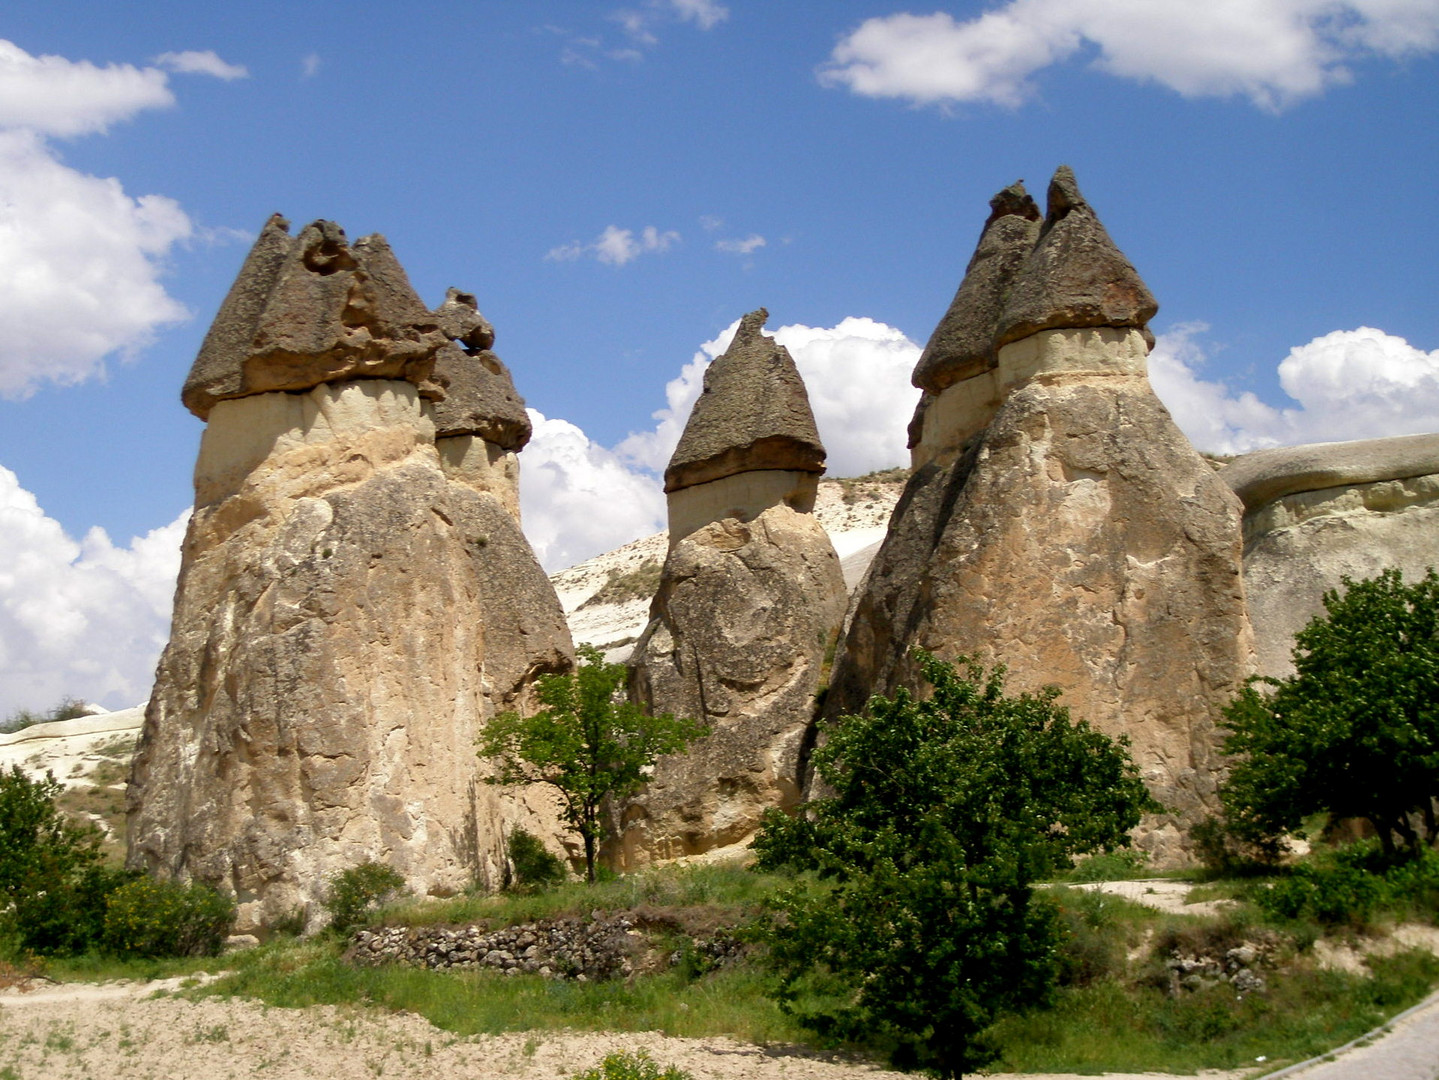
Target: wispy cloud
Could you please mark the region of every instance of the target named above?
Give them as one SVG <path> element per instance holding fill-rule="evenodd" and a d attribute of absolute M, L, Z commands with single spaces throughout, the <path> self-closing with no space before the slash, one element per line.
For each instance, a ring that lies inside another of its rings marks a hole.
<path fill-rule="evenodd" d="M 1146 0 L 1012 0 L 964 22 L 942 12 L 928 15 L 896 14 L 867 20 L 839 43 L 818 75 L 823 84 L 845 87 L 862 96 L 902 98 L 920 105 L 983 102 L 1015 108 L 1038 93 L 1032 77 L 1046 68 L 1094 51 L 1093 67 L 1111 75 L 1158 84 L 1187 97 L 1245 97 L 1262 109 L 1275 112 L 1353 78 L 1346 63 L 1369 57 L 1396 59 L 1439 50 L 1439 4 L 1432 0 L 1215 0 L 1199 3 Z"/>
<path fill-rule="evenodd" d="M 229 81 L 248 77 L 249 73 L 245 66 L 227 63 L 212 50 L 198 51 L 190 50 L 178 52 L 165 52 L 155 57 L 153 62 L 158 66 L 172 72 L 182 74 L 203 74 Z"/>
<path fill-rule="evenodd" d="M 716 242 L 715 247 L 718 251 L 730 254 L 748 255 L 767 244 L 766 238 L 758 234 L 752 234 L 745 238 L 722 239 Z"/>
<path fill-rule="evenodd" d="M 322 56 L 315 52 L 310 52 L 301 59 L 301 77 L 308 79 L 316 77 L 319 73 L 323 64 Z"/>
<path fill-rule="evenodd" d="M 551 249 L 544 257 L 550 261 L 571 261 L 590 256 L 607 265 L 623 266 L 643 254 L 665 252 L 680 241 L 680 234 L 672 230 L 662 231 L 653 226 L 646 226 L 637 234 L 632 230 L 610 225 L 591 243 L 574 241 Z"/>
<path fill-rule="evenodd" d="M 729 8 L 715 0 L 647 0 L 643 4 L 611 10 L 603 18 L 618 27 L 624 43 L 618 46 L 605 41 L 601 34 L 583 35 L 551 23 L 536 29 L 562 37 L 565 43 L 560 58 L 565 65 L 597 69 L 601 60 L 636 62 L 643 60 L 648 50 L 660 45 L 660 33 L 667 26 L 687 23 L 707 32 L 729 17 Z"/>

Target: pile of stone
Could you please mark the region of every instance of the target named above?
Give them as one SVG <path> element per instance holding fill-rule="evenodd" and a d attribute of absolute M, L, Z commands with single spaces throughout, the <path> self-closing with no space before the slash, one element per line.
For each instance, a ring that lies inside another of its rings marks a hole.
<path fill-rule="evenodd" d="M 350 961 L 363 966 L 396 963 L 439 970 L 462 968 L 491 968 L 510 976 L 524 973 L 583 982 L 626 977 L 633 973 L 635 958 L 645 949 L 645 942 L 629 917 L 622 915 L 545 920 L 488 931 L 477 925 L 461 927 L 388 927 L 358 930 L 351 939 Z"/>
<path fill-rule="evenodd" d="M 1165 964 L 1169 995 L 1176 997 L 1182 993 L 1205 990 L 1226 982 L 1241 994 L 1262 991 L 1266 986 L 1266 980 L 1257 969 L 1272 963 L 1275 943 L 1245 941 L 1224 952 L 1222 956 L 1186 953 L 1175 949 Z"/>

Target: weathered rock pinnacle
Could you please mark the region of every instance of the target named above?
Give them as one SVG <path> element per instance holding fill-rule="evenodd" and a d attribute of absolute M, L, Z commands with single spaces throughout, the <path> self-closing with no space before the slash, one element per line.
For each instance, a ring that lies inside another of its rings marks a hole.
<path fill-rule="evenodd" d="M 444 389 L 444 398 L 433 405 L 437 438 L 475 434 L 508 451 L 520 451 L 528 442 L 532 429 L 523 398 L 516 392 L 510 371 L 492 350 L 496 335 L 491 324 L 479 313 L 474 296 L 450 287 L 445 301 L 434 313 L 441 329 L 452 341 L 438 351 L 432 380 Z"/>
<path fill-rule="evenodd" d="M 1157 305 L 1080 195 L 1070 170 L 1062 167 L 1049 187 L 1049 214 L 1005 288 L 981 254 L 993 250 L 1014 260 L 1022 229 L 1035 229 L 1015 188 L 1001 194 L 968 275 L 915 375 L 925 394 L 911 431 L 916 467 L 850 613 L 824 706 L 830 718 L 861 710 L 873 695 L 921 689 L 912 649 L 1008 665 L 1010 688 L 1027 692 L 1056 684 L 1073 713 L 1110 735 L 1127 735 L 1146 784 L 1169 813 L 1146 819 L 1138 840 L 1162 862 L 1184 859 L 1187 828 L 1215 809 L 1219 759 L 1216 720 L 1252 668 L 1252 640 L 1241 577 L 1238 500 L 1180 432 L 1147 381 L 1145 324 Z M 1016 230 L 1011 246 L 998 244 L 1000 226 Z"/>
<path fill-rule="evenodd" d="M 182 401 L 196 415 L 206 420 L 216 401 L 278 390 L 297 391 L 355 378 L 403 379 L 415 384 L 423 397 L 438 398 L 444 394 L 430 379 L 436 353 L 449 340 L 437 317 L 419 300 L 385 239 L 377 234 L 348 244 L 343 230 L 331 221 L 315 221 L 290 238 L 288 222 L 277 213 L 267 222 L 224 302 L 183 387 Z"/>
<path fill-rule="evenodd" d="M 761 332 L 769 314 L 763 308 L 745 315 L 729 348 L 706 370 L 703 392 L 695 405 L 665 473 L 666 493 L 745 472 L 756 470 L 784 470 L 823 473 L 825 452 L 817 433 L 804 384 L 787 350 Z"/>

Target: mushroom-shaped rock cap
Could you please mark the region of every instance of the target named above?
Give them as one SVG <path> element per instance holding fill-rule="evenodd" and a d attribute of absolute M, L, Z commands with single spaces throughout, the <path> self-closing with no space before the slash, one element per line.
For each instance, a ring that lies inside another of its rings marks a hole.
<path fill-rule="evenodd" d="M 486 349 L 471 354 L 451 342 L 438 353 L 433 378 L 445 391 L 444 400 L 435 402 L 434 411 L 437 437 L 477 435 L 510 451 L 519 451 L 527 444 L 533 430 L 523 400 L 515 389 L 510 372 L 496 354 Z"/>
<path fill-rule="evenodd" d="M 805 386 L 788 351 L 761 332 L 769 313 L 761 308 L 744 316 L 729 348 L 706 369 L 702 395 L 695 404 L 665 474 L 666 493 L 744 472 L 759 470 L 787 470 L 823 473 L 825 453 L 816 429 Z"/>
<path fill-rule="evenodd" d="M 184 404 L 203 420 L 218 400 L 279 390 L 302 391 L 323 383 L 363 377 L 405 379 L 415 383 L 425 397 L 439 397 L 443 392 L 429 380 L 436 352 L 448 341 L 437 317 L 422 304 L 384 238 L 376 233 L 348 245 L 342 228 L 330 221 L 316 221 L 291 238 L 288 222 L 277 214 L 267 222 L 209 330 L 181 393 Z"/>
<path fill-rule="evenodd" d="M 1072 169 L 1061 165 L 1050 182 L 1047 197 L 1047 213 L 1035 247 L 1013 280 L 997 330 L 997 348 L 1043 330 L 1094 327 L 1145 328 L 1158 305 L 1132 265 L 1118 249 L 1079 190 Z"/>
<path fill-rule="evenodd" d="M 935 329 L 914 370 L 911 382 L 917 387 L 937 393 L 956 382 L 997 366 L 996 332 L 1012 280 L 1031 252 L 1040 230 L 1041 214 L 1020 180 L 999 192 L 990 200 L 991 212 L 951 305 Z"/>

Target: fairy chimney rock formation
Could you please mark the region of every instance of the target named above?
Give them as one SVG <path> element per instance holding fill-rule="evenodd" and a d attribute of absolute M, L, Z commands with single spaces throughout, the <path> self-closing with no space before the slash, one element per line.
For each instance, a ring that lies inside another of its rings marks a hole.
<path fill-rule="evenodd" d="M 523 399 L 515 389 L 509 370 L 492 350 L 496 333 L 478 311 L 474 296 L 450 288 L 446 300 L 435 312 L 443 331 L 451 340 L 437 354 L 432 378 L 446 396 L 433 404 L 437 450 L 451 478 L 495 495 L 519 519 L 518 456 L 533 432 Z"/>
<path fill-rule="evenodd" d="M 278 216 L 267 224 L 218 314 L 183 391 L 185 403 L 207 421 L 195 474 L 196 506 L 187 531 L 169 644 L 162 656 L 129 786 L 129 864 L 164 876 L 203 881 L 235 893 L 243 932 L 304 912 L 313 922 L 331 875 L 370 859 L 390 864 L 422 895 L 503 881 L 503 831 L 520 822 L 539 828 L 551 810 L 525 793 L 504 794 L 483 784 L 473 740 L 494 711 L 523 704 L 537 673 L 569 669 L 573 652 L 558 599 L 520 532 L 510 499 L 444 464 L 437 450 L 437 415 L 447 403 L 454 438 L 474 437 L 510 456 L 522 443 L 514 388 L 482 358 L 493 336 L 476 311 L 427 311 L 381 236 L 347 244 L 339 227 L 318 221 L 292 239 Z M 504 384 L 498 393 L 469 401 L 465 387 L 476 366 Z"/>
<path fill-rule="evenodd" d="M 762 310 L 746 315 L 729 349 L 713 363 L 666 474 L 672 541 L 647 627 L 630 658 L 630 697 L 651 711 L 703 718 L 714 730 L 684 753 L 660 759 L 644 792 L 625 807 L 609 853 L 624 868 L 746 842 L 769 806 L 792 806 L 800 799 L 800 761 L 826 653 L 843 615 L 846 594 L 840 562 L 822 526 L 811 512 L 824 457 L 802 380 L 786 350 L 760 333 L 767 314 Z"/>
<path fill-rule="evenodd" d="M 1109 735 L 1128 735 L 1143 777 L 1170 813 L 1146 820 L 1140 842 L 1162 861 L 1183 859 L 1184 830 L 1215 807 L 1218 714 L 1251 669 L 1252 647 L 1241 578 L 1240 505 L 1228 487 L 1188 443 L 1148 385 L 1146 362 L 1154 300 L 1079 192 L 1071 171 L 1061 167 L 1049 187 L 1046 217 L 1037 223 L 1019 185 L 1000 192 L 962 286 L 914 373 L 925 395 L 913 429 L 915 470 L 852 611 L 825 703 L 829 717 L 863 709 L 871 694 L 891 694 L 901 684 L 922 690 L 909 650 L 917 645 L 947 660 L 961 654 L 1008 666 L 1011 691 L 1059 685 L 1062 704 Z"/>
<path fill-rule="evenodd" d="M 665 472 L 671 546 L 704 524 L 730 517 L 747 519 L 780 502 L 804 513 L 812 511 L 825 456 L 802 380 L 787 350 L 761 332 L 769 314 L 761 308 L 743 317 L 728 349 L 706 369 L 703 388 Z"/>
<path fill-rule="evenodd" d="M 1351 442 L 1315 444 L 1263 450 L 1237 458 L 1219 473 L 1244 502 L 1244 575 L 1249 614 L 1254 630 L 1259 674 L 1278 678 L 1293 674 L 1292 653 L 1294 635 L 1313 617 L 1323 614 L 1322 597 L 1327 590 L 1342 590 L 1344 576 L 1357 580 L 1375 576 L 1385 569 L 1398 568 L 1410 583 L 1422 576 L 1428 567 L 1439 566 L 1439 434 L 1421 434 Z"/>

